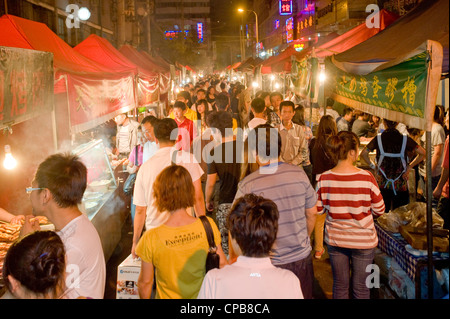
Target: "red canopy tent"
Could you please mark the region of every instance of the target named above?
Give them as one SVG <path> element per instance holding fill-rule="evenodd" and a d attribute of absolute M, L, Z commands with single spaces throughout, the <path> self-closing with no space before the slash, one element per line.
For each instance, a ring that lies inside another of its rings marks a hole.
<path fill-rule="evenodd" d="M 380 28 L 368 28 L 365 22 L 359 25 L 339 36 L 315 48 L 315 52 L 317 57 L 323 57 L 338 53 L 343 52 L 358 44 L 363 42 L 382 31 L 391 24 L 398 19 L 398 15 L 394 14 L 383 9 L 379 13 L 379 18 Z"/>
<path fill-rule="evenodd" d="M 266 74 L 274 72 L 291 72 L 291 56 L 295 56 L 296 60 L 300 60 L 312 53 L 313 47 L 317 57 L 323 57 L 342 52 L 358 44 L 363 42 L 382 31 L 396 20 L 398 16 L 383 9 L 379 13 L 380 28 L 368 28 L 365 22 L 340 35 L 334 32 L 324 37 L 320 38 L 318 44 L 314 46 L 311 46 L 297 53 L 292 45 L 281 53 L 266 60 L 263 64 L 261 73 Z"/>
<path fill-rule="evenodd" d="M 70 132 L 73 134 L 90 129 L 112 118 L 118 114 L 132 109 L 136 105 L 133 87 L 133 70 L 116 70 L 110 69 L 87 58 L 73 49 L 53 32 L 44 24 L 10 15 L 5 15 L 0 18 L 0 45 L 21 48 L 44 51 L 53 53 L 54 59 L 55 85 L 55 94 L 66 92 L 69 111 Z"/>
<path fill-rule="evenodd" d="M 119 50 L 121 54 L 127 57 L 131 62 L 144 69 L 152 71 L 157 76 L 142 78 L 144 77 L 139 77 L 139 81 L 138 90 L 139 96 L 144 96 L 145 104 L 152 103 L 150 102 L 158 101 L 160 92 L 160 81 L 161 83 L 160 71 L 155 65 L 136 49 L 129 45 L 123 45 Z M 162 87 L 165 89 L 165 86 Z"/>
<path fill-rule="evenodd" d="M 73 49 L 88 58 L 110 69 L 119 71 L 122 70 L 128 70 L 134 73 L 137 91 L 138 95 L 137 98 L 139 106 L 143 106 L 154 101 L 154 94 L 144 94 L 147 92 L 155 92 L 158 87 L 158 81 L 159 77 L 158 73 L 152 71 L 139 66 L 131 61 L 111 44 L 108 40 L 93 34 L 92 34 Z M 139 87 L 145 85 L 149 87 L 141 88 Z"/>
<path fill-rule="evenodd" d="M 167 93 L 170 87 L 171 76 L 170 73 L 170 65 L 165 61 L 161 58 L 152 57 L 151 55 L 144 51 L 142 51 L 138 52 L 142 55 L 153 64 L 158 68 L 160 76 L 160 82 L 159 80 L 160 89 L 160 93 L 163 94 Z"/>
<path fill-rule="evenodd" d="M 269 74 L 273 72 L 291 72 L 291 62 L 292 56 L 298 57 L 303 56 L 311 52 L 313 47 L 311 46 L 307 48 L 302 51 L 298 52 L 294 49 L 294 44 L 291 44 L 289 47 L 279 54 L 271 57 L 263 62 L 261 72 L 263 74 Z M 319 38 L 319 43 L 324 43 L 337 37 L 339 37 L 337 33 L 333 32 L 322 38 Z M 299 41 L 295 41 L 295 43 Z"/>

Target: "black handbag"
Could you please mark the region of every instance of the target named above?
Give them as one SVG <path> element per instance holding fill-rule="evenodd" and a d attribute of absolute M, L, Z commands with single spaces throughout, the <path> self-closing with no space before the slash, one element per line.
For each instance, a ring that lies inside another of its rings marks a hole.
<path fill-rule="evenodd" d="M 207 256 L 205 266 L 206 270 L 206 274 L 209 270 L 216 268 L 219 268 L 220 262 L 220 258 L 218 254 L 217 253 L 217 248 L 214 241 L 213 231 L 209 222 L 206 216 L 201 216 L 199 217 L 202 222 L 206 232 L 209 246 L 209 248 Z"/>
<path fill-rule="evenodd" d="M 135 181 L 136 181 L 137 173 L 131 173 L 133 174 L 129 174 L 129 175 L 124 183 L 123 187 L 123 191 L 125 195 L 130 196 L 133 194 Z M 138 145 L 136 145 L 135 150 L 135 164 L 137 167 L 138 163 Z"/>

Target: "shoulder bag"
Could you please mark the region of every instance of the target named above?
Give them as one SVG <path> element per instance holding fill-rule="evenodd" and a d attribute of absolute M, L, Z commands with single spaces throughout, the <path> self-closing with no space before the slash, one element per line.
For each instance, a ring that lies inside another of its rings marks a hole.
<path fill-rule="evenodd" d="M 201 216 L 199 217 L 202 222 L 206 232 L 209 245 L 209 248 L 206 260 L 205 269 L 206 267 L 206 273 L 210 270 L 215 268 L 219 268 L 220 262 L 220 258 L 218 254 L 217 253 L 217 248 L 214 241 L 213 231 L 211 226 L 206 216 Z"/>

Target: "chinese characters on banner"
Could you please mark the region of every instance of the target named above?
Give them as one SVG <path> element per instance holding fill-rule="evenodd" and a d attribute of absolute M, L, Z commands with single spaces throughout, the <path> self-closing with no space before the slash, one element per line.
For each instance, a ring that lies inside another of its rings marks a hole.
<path fill-rule="evenodd" d="M 128 111 L 135 107 L 134 82 L 134 76 L 128 76 L 109 78 L 90 78 L 78 75 L 67 75 L 68 87 L 68 92 L 71 130 L 72 134 L 81 132 L 92 128 L 110 119 L 119 113 L 123 113 Z M 138 90 L 140 98 L 144 96 L 139 90 L 147 85 L 141 85 L 141 79 L 138 84 Z M 158 84 L 159 78 L 155 77 L 155 85 Z"/>
<path fill-rule="evenodd" d="M 12 124 L 16 124 L 32 118 L 43 113 L 52 111 L 53 107 L 53 87 L 54 83 L 53 62 L 53 54 L 47 52 L 5 47 L 0 47 L 0 128 Z"/>
<path fill-rule="evenodd" d="M 292 17 L 286 20 L 286 42 L 289 43 L 293 41 L 294 37 L 294 24 L 293 17 Z"/>
<path fill-rule="evenodd" d="M 364 111 L 381 117 L 385 117 L 389 114 L 392 119 L 392 111 L 404 114 L 401 116 L 410 116 L 418 118 L 416 121 L 420 126 L 424 120 L 425 114 L 427 74 L 428 63 L 427 62 L 427 52 L 423 52 L 395 66 L 383 70 L 370 73 L 366 75 L 358 75 L 345 72 L 339 69 L 331 62 L 329 58 L 326 59 L 326 70 L 331 76 L 330 88 L 333 91 L 332 96 L 339 102 Z"/>
<path fill-rule="evenodd" d="M 279 14 L 282 15 L 290 15 L 293 13 L 292 0 L 279 0 Z"/>

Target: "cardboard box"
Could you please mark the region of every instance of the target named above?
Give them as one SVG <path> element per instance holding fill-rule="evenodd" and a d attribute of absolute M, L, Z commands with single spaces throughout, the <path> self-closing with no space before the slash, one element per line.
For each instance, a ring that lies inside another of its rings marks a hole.
<path fill-rule="evenodd" d="M 141 260 L 139 259 L 133 260 L 131 253 L 118 267 L 117 279 L 116 294 L 116 299 L 139 299 L 137 283 L 140 272 L 141 266 Z"/>

